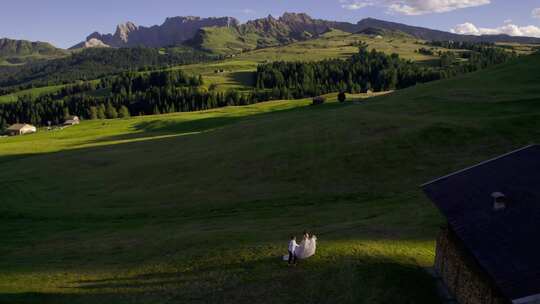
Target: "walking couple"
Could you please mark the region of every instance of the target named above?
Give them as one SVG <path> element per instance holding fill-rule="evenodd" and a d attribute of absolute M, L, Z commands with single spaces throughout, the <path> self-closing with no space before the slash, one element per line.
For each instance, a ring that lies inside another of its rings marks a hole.
<path fill-rule="evenodd" d="M 296 236 L 291 236 L 288 247 L 289 254 L 283 258 L 287 260 L 289 265 L 296 265 L 297 259 L 306 259 L 314 255 L 316 251 L 317 236 L 311 235 L 306 231 L 304 231 L 302 240 L 299 245 L 297 242 Z"/>

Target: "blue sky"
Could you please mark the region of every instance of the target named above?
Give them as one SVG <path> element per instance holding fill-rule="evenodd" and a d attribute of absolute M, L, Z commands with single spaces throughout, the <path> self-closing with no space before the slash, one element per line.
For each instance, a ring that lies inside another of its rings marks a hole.
<path fill-rule="evenodd" d="M 105 33 L 114 32 L 116 25 L 121 22 L 132 21 L 138 25 L 148 26 L 162 23 L 166 17 L 191 15 L 200 16 L 232 16 L 244 21 L 271 14 L 277 17 L 286 11 L 304 12 L 318 18 L 356 22 L 365 17 L 371 17 L 461 33 L 479 34 L 502 33 L 517 35 L 540 36 L 540 0 L 305 0 L 124 0 L 99 0 L 87 1 L 65 0 L 3 0 L 0 9 L 0 37 L 31 40 L 48 41 L 60 47 L 69 47 L 83 40 L 89 34 L 94 31 Z"/>

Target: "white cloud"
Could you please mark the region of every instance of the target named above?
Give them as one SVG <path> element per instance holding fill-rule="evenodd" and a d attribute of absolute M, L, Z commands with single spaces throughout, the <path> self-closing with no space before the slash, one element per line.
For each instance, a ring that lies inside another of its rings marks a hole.
<path fill-rule="evenodd" d="M 533 18 L 537 18 L 540 19 L 540 8 L 535 8 L 534 10 L 533 8 L 532 14 Z"/>
<path fill-rule="evenodd" d="M 342 8 L 349 10 L 357 10 L 363 8 L 367 6 L 369 6 L 369 4 L 365 3 L 360 3 L 352 2 L 354 3 L 342 4 Z"/>
<path fill-rule="evenodd" d="M 466 22 L 467 23 L 460 24 L 451 29 L 451 32 L 459 34 L 480 35 L 487 35 L 506 34 L 512 36 L 519 36 L 536 37 L 540 38 L 540 27 L 535 26 L 531 25 L 527 26 L 520 26 L 510 23 L 506 23 L 500 27 L 490 28 L 486 28 L 478 27 L 472 23 Z"/>
<path fill-rule="evenodd" d="M 395 13 L 407 15 L 420 15 L 434 13 L 440 13 L 449 12 L 454 10 L 490 4 L 492 0 L 339 0 L 343 9 L 356 10 L 369 6 L 375 6 L 386 7 L 390 13 Z"/>
<path fill-rule="evenodd" d="M 341 7 L 348 10 L 358 10 L 365 7 L 374 5 L 372 1 L 356 0 L 339 0 L 340 4 L 341 2 Z"/>

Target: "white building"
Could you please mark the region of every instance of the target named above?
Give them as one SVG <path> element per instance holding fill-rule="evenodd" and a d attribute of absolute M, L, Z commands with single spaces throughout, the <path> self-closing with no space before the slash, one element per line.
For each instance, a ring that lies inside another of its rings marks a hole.
<path fill-rule="evenodd" d="M 7 129 L 8 134 L 11 136 L 21 135 L 33 133 L 37 132 L 37 128 L 35 126 L 28 124 L 14 124 Z"/>
<path fill-rule="evenodd" d="M 65 118 L 64 126 L 65 125 L 67 126 L 76 125 L 80 123 L 80 120 L 78 116 L 69 116 Z"/>

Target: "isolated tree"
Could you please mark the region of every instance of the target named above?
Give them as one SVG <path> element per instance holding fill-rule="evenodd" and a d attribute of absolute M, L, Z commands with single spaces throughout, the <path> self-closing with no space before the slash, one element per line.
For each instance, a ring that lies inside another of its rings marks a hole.
<path fill-rule="evenodd" d="M 345 92 L 341 91 L 338 95 L 338 101 L 342 103 L 346 101 L 346 96 Z"/>

